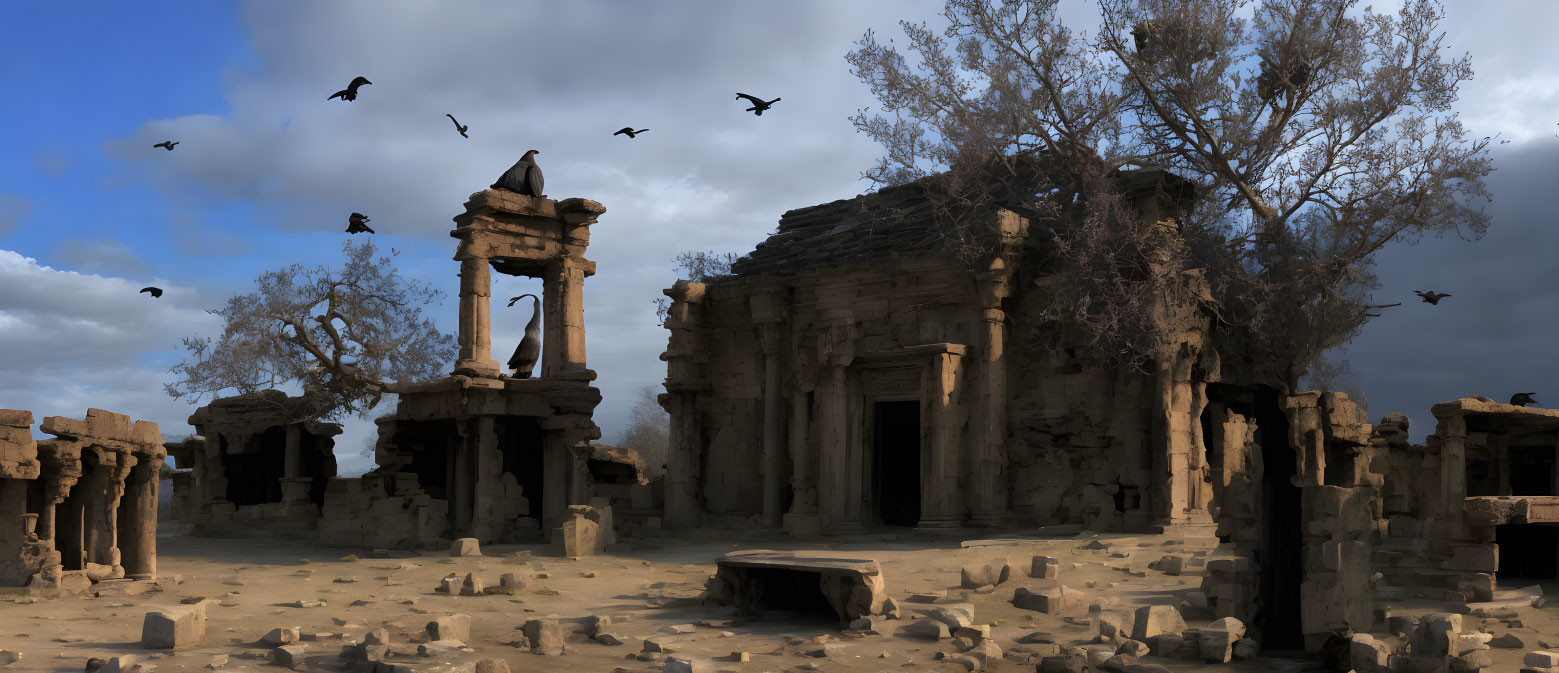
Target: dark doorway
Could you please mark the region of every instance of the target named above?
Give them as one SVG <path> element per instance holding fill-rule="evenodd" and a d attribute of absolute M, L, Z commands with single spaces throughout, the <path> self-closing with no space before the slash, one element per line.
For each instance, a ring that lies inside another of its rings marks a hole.
<path fill-rule="evenodd" d="M 237 507 L 282 502 L 281 480 L 285 475 L 286 429 L 280 426 L 273 426 L 247 444 L 248 452 L 227 454 L 222 457 L 227 484 L 225 498 Z"/>
<path fill-rule="evenodd" d="M 327 436 L 315 435 L 303 430 L 300 435 L 299 457 L 300 477 L 311 478 L 309 500 L 315 504 L 323 507 L 325 494 L 329 479 L 337 475 L 337 464 L 333 451 L 334 439 Z"/>
<path fill-rule="evenodd" d="M 1498 579 L 1502 581 L 1512 578 L 1536 580 L 1559 580 L 1559 527 L 1541 524 L 1509 524 L 1496 526 L 1496 536 L 1499 564 L 1497 572 Z"/>
<path fill-rule="evenodd" d="M 798 621 L 821 622 L 836 626 L 842 622 L 842 617 L 830 603 L 821 588 L 821 574 L 816 572 L 798 571 L 775 568 L 746 568 L 744 574 L 742 588 L 756 592 L 750 601 L 738 599 L 739 608 L 786 611 L 790 618 Z M 745 616 L 750 618 L 759 616 L 750 614 Z"/>
<path fill-rule="evenodd" d="M 1289 426 L 1275 390 L 1261 389 L 1255 396 L 1256 439 L 1261 449 L 1262 470 L 1261 529 L 1258 551 L 1260 603 L 1254 622 L 1261 632 L 1260 642 L 1264 650 L 1294 650 L 1304 648 L 1301 620 L 1302 526 L 1302 497 L 1300 489 L 1292 483 L 1296 468 L 1295 449 L 1289 444 Z"/>
<path fill-rule="evenodd" d="M 919 400 L 902 401 L 878 401 L 873 406 L 872 450 L 873 454 L 873 491 L 876 495 L 877 512 L 883 525 L 912 527 L 918 524 L 921 514 L 921 486 L 922 438 Z"/>
<path fill-rule="evenodd" d="M 1509 478 L 1512 496 L 1548 496 L 1555 495 L 1553 486 L 1555 461 L 1555 448 L 1551 446 L 1527 447 L 1511 446 L 1509 450 Z"/>
<path fill-rule="evenodd" d="M 528 516 L 543 522 L 543 496 L 545 480 L 544 468 L 545 464 L 544 433 L 537 418 L 531 417 L 503 417 L 496 420 L 497 444 L 502 457 L 502 471 L 514 476 L 528 505 Z"/>
<path fill-rule="evenodd" d="M 98 468 L 95 462 L 84 456 L 81 461 L 82 473 L 65 498 L 57 507 L 55 525 L 55 547 L 60 551 L 63 570 L 83 570 L 87 548 L 85 539 L 90 515 L 88 510 L 91 500 L 89 492 L 96 481 L 94 477 Z"/>
<path fill-rule="evenodd" d="M 453 420 L 397 422 L 391 444 L 412 455 L 410 464 L 402 468 L 403 472 L 416 473 L 418 485 L 433 499 L 448 499 L 448 481 L 449 473 L 448 456 L 452 449 L 453 441 L 459 441 Z"/>

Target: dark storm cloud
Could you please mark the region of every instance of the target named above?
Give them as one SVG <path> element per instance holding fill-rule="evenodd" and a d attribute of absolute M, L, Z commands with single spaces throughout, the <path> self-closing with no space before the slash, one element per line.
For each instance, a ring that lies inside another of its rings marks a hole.
<path fill-rule="evenodd" d="M 1397 245 L 1382 252 L 1377 263 L 1382 286 L 1374 295 L 1378 303 L 1404 302 L 1404 306 L 1384 310 L 1348 348 L 1349 360 L 1361 376 L 1374 420 L 1391 411 L 1409 414 L 1415 441 L 1433 431 L 1432 404 L 1480 393 L 1503 403 L 1515 392 L 1537 391 L 1541 406 L 1559 407 L 1559 351 L 1553 347 L 1559 332 L 1559 268 L 1552 251 L 1559 249 L 1559 214 L 1553 207 L 1553 192 L 1559 185 L 1559 138 L 1539 139 L 1494 149 L 1496 171 L 1488 180 L 1495 198 L 1488 208 L 1493 223 L 1483 239 L 1470 243 L 1452 234 L 1438 239 L 1430 237 L 1413 246 Z M 1411 291 L 1432 289 L 1454 295 L 1436 307 L 1421 302 Z"/>

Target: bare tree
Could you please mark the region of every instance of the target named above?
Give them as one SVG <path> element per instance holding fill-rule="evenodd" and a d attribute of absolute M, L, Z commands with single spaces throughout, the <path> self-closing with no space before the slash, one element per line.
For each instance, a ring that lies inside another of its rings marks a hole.
<path fill-rule="evenodd" d="M 638 396 L 630 413 L 629 423 L 623 432 L 620 444 L 636 449 L 647 465 L 658 467 L 665 463 L 669 447 L 669 432 L 670 420 L 669 415 L 657 401 L 661 388 L 658 384 L 649 384 L 641 387 L 638 392 Z"/>
<path fill-rule="evenodd" d="M 675 256 L 673 272 L 680 278 L 697 282 L 704 282 L 732 275 L 732 265 L 741 258 L 735 253 L 719 253 L 712 251 L 684 251 Z M 653 300 L 659 325 L 663 326 L 669 309 L 669 300 L 663 296 Z"/>
<path fill-rule="evenodd" d="M 922 24 L 900 22 L 908 38 L 903 51 L 868 32 L 846 58 L 881 103 L 881 111 L 854 116 L 856 128 L 883 145 L 885 154 L 862 176 L 880 185 L 903 184 L 942 171 L 933 181 L 954 235 L 975 258 L 985 253 L 957 215 L 995 206 L 1057 216 L 1060 225 L 1042 233 L 1039 265 L 1054 277 L 1053 301 L 1043 311 L 1118 359 L 1141 361 L 1173 336 L 1174 326 L 1146 315 L 1148 296 L 1190 286 L 1178 280 L 1187 273 L 1207 278 L 1210 295 L 1199 299 L 1220 317 L 1215 339 L 1292 386 L 1311 358 L 1355 336 L 1373 310 L 1371 256 L 1390 242 L 1412 243 L 1426 232 L 1481 236 L 1487 229 L 1488 140 L 1473 141 L 1450 108 L 1460 83 L 1473 77 L 1469 57 L 1447 55 L 1438 28 L 1444 12 L 1435 0 L 1408 0 L 1395 15 L 1357 8 L 1354 0 L 1099 0 L 1102 27 L 1096 35 L 1075 34 L 1056 19 L 1057 0 L 947 0 L 941 34 Z M 1119 208 L 1119 170 L 1157 166 L 1194 183 L 1194 198 L 1175 216 L 1177 242 Z"/>
<path fill-rule="evenodd" d="M 243 395 L 295 383 L 303 388 L 307 404 L 287 404 L 291 415 L 313 418 L 339 418 L 343 412 L 368 414 L 385 392 L 394 392 L 394 381 L 426 380 L 441 375 L 456 355 L 454 336 L 441 332 L 422 312 L 422 307 L 440 301 L 442 293 L 423 282 L 399 275 L 389 257 L 377 256 L 372 242 L 343 245 L 344 263 L 337 271 L 323 265 L 312 269 L 296 264 L 260 275 L 255 292 L 230 298 L 224 307 L 210 312 L 226 320 L 220 339 L 195 336 L 182 340 L 189 357 L 169 370 L 180 378 L 164 388 L 175 399 L 193 396 L 195 403 L 228 389 Z"/>

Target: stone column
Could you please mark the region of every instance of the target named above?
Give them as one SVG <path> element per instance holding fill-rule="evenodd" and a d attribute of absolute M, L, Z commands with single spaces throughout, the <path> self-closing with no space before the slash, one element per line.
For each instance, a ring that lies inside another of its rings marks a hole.
<path fill-rule="evenodd" d="M 701 525 L 701 511 L 698 478 L 701 449 L 701 430 L 696 405 L 697 393 L 668 393 L 663 398 L 663 405 L 671 416 L 668 465 L 665 480 L 665 527 L 676 529 L 696 528 Z"/>
<path fill-rule="evenodd" d="M 504 522 L 498 509 L 498 501 L 502 494 L 499 480 L 502 470 L 502 457 L 498 450 L 495 416 L 481 415 L 471 420 L 473 435 L 470 442 L 472 473 L 472 520 L 470 534 L 484 543 L 496 540 L 503 531 Z"/>
<path fill-rule="evenodd" d="M 852 356 L 846 355 L 832 355 L 829 360 L 822 383 L 822 392 L 818 405 L 820 469 L 823 490 L 821 502 L 825 523 L 825 533 L 832 535 L 863 533 L 864 523 L 858 515 L 851 516 L 851 481 L 858 472 L 851 458 L 848 422 L 847 368 Z"/>
<path fill-rule="evenodd" d="M 571 258 L 562 258 L 548 264 L 543 279 L 543 326 L 544 331 L 541 376 L 548 377 L 564 372 L 584 370 L 586 366 L 586 346 L 583 313 L 583 279 L 593 271 L 593 262 Z"/>
<path fill-rule="evenodd" d="M 798 385 L 792 392 L 788 440 L 791 463 L 791 482 L 793 497 L 790 509 L 783 517 L 784 531 L 797 538 L 815 537 L 821 533 L 821 524 L 818 512 L 817 493 L 814 472 L 813 448 L 810 441 L 810 425 L 808 399 L 811 387 L 802 388 L 801 371 L 797 369 Z"/>
<path fill-rule="evenodd" d="M 543 527 L 550 540 L 554 530 L 571 517 L 568 510 L 570 500 L 569 485 L 569 475 L 573 468 L 572 459 L 561 432 L 547 432 L 543 437 L 544 456 L 543 460 L 544 486 L 542 497 Z"/>
<path fill-rule="evenodd" d="M 292 479 L 302 476 L 300 461 L 301 428 L 297 423 L 286 425 L 285 451 L 284 458 L 284 478 Z"/>
<path fill-rule="evenodd" d="M 126 482 L 124 498 L 127 506 L 122 508 L 128 520 L 121 522 L 119 545 L 122 565 L 127 577 L 134 579 L 152 579 L 156 577 L 156 536 L 159 481 L 163 460 L 146 455 L 138 455 Z"/>
<path fill-rule="evenodd" d="M 964 520 L 963 500 L 959 487 L 959 456 L 962 443 L 962 428 L 965 421 L 960 386 L 963 352 L 950 352 L 935 353 L 922 381 L 923 410 L 930 433 L 929 450 L 922 465 L 922 513 L 917 528 L 940 529 L 960 527 Z"/>
<path fill-rule="evenodd" d="M 979 290 L 983 306 L 982 317 L 984 336 L 982 365 L 983 377 L 980 398 L 981 421 L 969 459 L 970 481 L 969 495 L 970 524 L 976 526 L 997 526 L 1006 517 L 1008 506 L 1006 477 L 1006 440 L 1007 432 L 1006 381 L 1007 371 L 1004 350 L 1006 330 L 1006 314 L 1001 308 L 1001 300 L 1010 295 L 1009 274 L 1003 259 L 995 258 L 986 272 L 979 275 Z"/>
<path fill-rule="evenodd" d="M 459 352 L 454 374 L 490 378 L 497 378 L 500 372 L 499 363 L 491 356 L 490 310 L 490 275 L 489 258 L 471 253 L 468 241 L 460 246 L 456 259 L 461 262 L 459 300 Z"/>
<path fill-rule="evenodd" d="M 476 438 L 475 419 L 463 419 L 456 422 L 457 436 L 452 444 L 454 450 L 449 460 L 449 510 L 456 533 L 462 537 L 471 535 L 473 527 L 474 505 L 473 463 Z"/>
<path fill-rule="evenodd" d="M 760 341 L 764 356 L 763 430 L 762 443 L 763 501 L 762 520 L 766 527 L 778 527 L 782 522 L 782 491 L 785 475 L 785 412 L 781 381 L 780 358 L 778 352 L 780 325 L 776 323 L 764 323 L 759 325 Z"/>
<path fill-rule="evenodd" d="M 1459 517 L 1464 504 L 1466 495 L 1465 440 L 1467 433 L 1465 418 L 1461 413 L 1457 412 L 1446 418 L 1439 420 L 1435 434 L 1441 438 L 1440 464 L 1440 496 L 1435 513 L 1449 517 Z"/>

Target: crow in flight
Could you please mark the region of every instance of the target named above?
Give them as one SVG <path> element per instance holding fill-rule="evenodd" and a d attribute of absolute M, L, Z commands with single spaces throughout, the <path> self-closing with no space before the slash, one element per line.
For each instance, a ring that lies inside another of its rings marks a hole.
<path fill-rule="evenodd" d="M 372 83 L 364 77 L 358 75 L 349 85 L 347 89 L 339 91 L 331 95 L 327 100 L 333 99 L 339 97 L 344 101 L 352 101 L 356 99 L 359 87 L 363 85 Z"/>
<path fill-rule="evenodd" d="M 154 286 L 151 286 L 140 289 L 139 293 L 150 293 L 155 298 L 160 298 L 163 293 L 163 289 Z"/>
<path fill-rule="evenodd" d="M 346 230 L 347 233 L 354 234 L 360 233 L 365 231 L 370 234 L 377 233 L 372 229 L 365 224 L 371 220 L 360 213 L 355 212 L 350 215 L 348 228 Z"/>
<path fill-rule="evenodd" d="M 1429 303 L 1436 306 L 1441 299 L 1452 296 L 1451 294 L 1445 293 L 1437 293 L 1431 290 L 1432 291 L 1415 291 L 1415 294 L 1421 297 L 1424 302 Z"/>
<path fill-rule="evenodd" d="M 154 143 L 153 147 L 160 147 L 165 149 L 168 151 L 172 151 L 175 145 L 179 144 L 179 141 L 165 141 L 161 143 L 155 144 Z"/>
<path fill-rule="evenodd" d="M 1534 392 L 1527 393 L 1518 393 L 1513 395 L 1510 400 L 1509 404 L 1524 407 L 1529 404 L 1535 404 L 1536 400 L 1531 397 L 1536 393 Z"/>
<path fill-rule="evenodd" d="M 463 126 L 450 114 L 446 113 L 445 115 L 451 119 L 460 135 L 465 138 L 469 137 L 467 134 L 468 126 Z"/>
<path fill-rule="evenodd" d="M 631 127 L 624 127 L 613 134 L 614 136 L 619 135 L 627 135 L 630 139 L 635 138 L 637 134 L 646 132 L 650 129 L 641 129 L 635 130 Z"/>
<path fill-rule="evenodd" d="M 742 93 L 736 93 L 738 99 L 745 98 L 754 105 L 743 111 L 752 111 L 757 116 L 761 116 L 763 112 L 771 108 L 772 104 L 781 101 L 780 97 L 770 101 L 766 101 L 750 95 Z"/>

